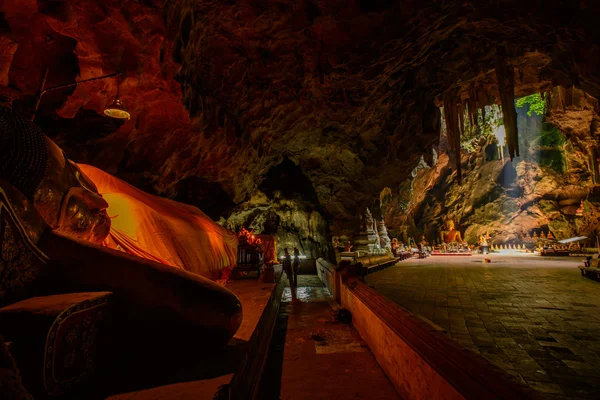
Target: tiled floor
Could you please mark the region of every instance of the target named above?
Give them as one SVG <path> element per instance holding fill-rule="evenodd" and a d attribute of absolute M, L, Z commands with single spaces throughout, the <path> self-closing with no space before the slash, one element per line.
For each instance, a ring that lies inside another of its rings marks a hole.
<path fill-rule="evenodd" d="M 580 258 L 550 259 L 537 256 L 511 256 L 491 255 L 492 263 L 484 264 L 481 256 L 465 257 L 434 257 L 404 261 L 395 266 L 368 276 L 367 282 L 379 292 L 411 311 L 421 315 L 443 328 L 447 334 L 465 346 L 480 354 L 521 381 L 538 390 L 547 399 L 600 399 L 600 283 L 583 278 L 576 267 L 582 263 Z"/>

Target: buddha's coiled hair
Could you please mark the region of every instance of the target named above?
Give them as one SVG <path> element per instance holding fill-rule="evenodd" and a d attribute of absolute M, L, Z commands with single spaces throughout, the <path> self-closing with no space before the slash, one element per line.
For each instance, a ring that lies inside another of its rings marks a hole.
<path fill-rule="evenodd" d="M 49 155 L 48 147 L 42 130 L 26 116 L 18 114 L 10 110 L 0 108 L 0 179 L 5 179 L 29 199 L 33 199 L 35 191 L 46 174 Z"/>

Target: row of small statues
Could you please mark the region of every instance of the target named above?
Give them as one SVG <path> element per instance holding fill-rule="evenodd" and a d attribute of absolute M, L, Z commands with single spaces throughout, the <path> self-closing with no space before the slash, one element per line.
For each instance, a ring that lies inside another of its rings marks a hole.
<path fill-rule="evenodd" d="M 507 245 L 501 244 L 503 245 L 492 245 L 491 249 L 494 250 L 526 250 L 525 244 L 520 244 L 522 245 L 516 244 L 505 244 Z"/>
<path fill-rule="evenodd" d="M 532 239 L 530 238 L 536 239 L 538 238 L 551 240 L 555 240 L 555 238 L 551 231 L 548 231 L 546 235 L 543 231 L 542 231 L 538 237 L 537 231 L 536 233 L 534 230 L 532 235 L 530 235 L 528 231 L 524 236 L 521 232 L 520 236 L 526 239 Z"/>

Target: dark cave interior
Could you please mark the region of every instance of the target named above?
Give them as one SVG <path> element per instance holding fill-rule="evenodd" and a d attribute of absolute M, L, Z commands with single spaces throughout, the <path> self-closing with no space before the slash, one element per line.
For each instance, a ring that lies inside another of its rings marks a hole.
<path fill-rule="evenodd" d="M 600 2 L 591 0 L 566 1 L 382 0 L 104 0 L 4 0 L 0 6 L 0 153 L 0 250 L 8 261 L 0 266 L 0 305 L 31 296 L 52 266 L 90 293 L 107 287 L 123 299 L 136 299 L 129 310 L 139 310 L 139 329 L 156 306 L 158 327 L 184 320 L 212 341 L 229 340 L 242 323 L 241 302 L 223 286 L 233 279 L 244 247 L 274 244 L 271 263 L 283 260 L 283 248 L 298 250 L 304 270 L 317 271 L 317 260 L 337 263 L 352 251 L 357 265 L 368 252 L 368 263 L 379 263 L 399 243 L 422 254 L 427 247 L 446 250 L 451 242 L 472 250 L 483 243 L 494 249 L 523 249 L 583 236 L 585 247 L 597 246 L 600 215 Z M 106 275 L 77 276 L 76 257 L 91 253 L 93 266 L 109 266 Z M 24 140 L 14 153 L 32 163 L 18 172 L 8 163 L 15 146 L 10 131 L 21 129 Z M 153 271 L 141 278 L 147 288 L 128 287 L 140 271 Z M 31 177 L 40 175 L 34 187 L 24 187 Z M 220 308 L 203 308 L 208 300 L 220 303 Z M 41 248 L 26 256 L 28 245 Z M 162 269 L 164 264 L 178 269 L 177 273 Z M 13 225 L 4 224 L 9 209 Z M 80 304 L 102 300 L 92 296 Z"/>

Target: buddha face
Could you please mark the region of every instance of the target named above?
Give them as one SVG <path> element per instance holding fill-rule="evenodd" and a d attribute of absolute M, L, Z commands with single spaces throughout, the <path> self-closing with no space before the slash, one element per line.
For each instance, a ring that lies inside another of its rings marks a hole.
<path fill-rule="evenodd" d="M 83 240 L 98 244 L 106 238 L 110 229 L 110 220 L 106 210 L 108 205 L 99 193 L 95 185 L 74 163 L 67 159 L 62 150 L 50 139 L 46 138 L 49 151 L 48 169 L 46 175 L 39 186 L 34 195 L 34 203 L 36 208 L 48 224 L 52 228 L 74 238 Z"/>
<path fill-rule="evenodd" d="M 445 226 L 448 231 L 450 231 L 454 230 L 455 226 L 453 221 L 452 220 L 448 220 L 445 222 Z"/>

